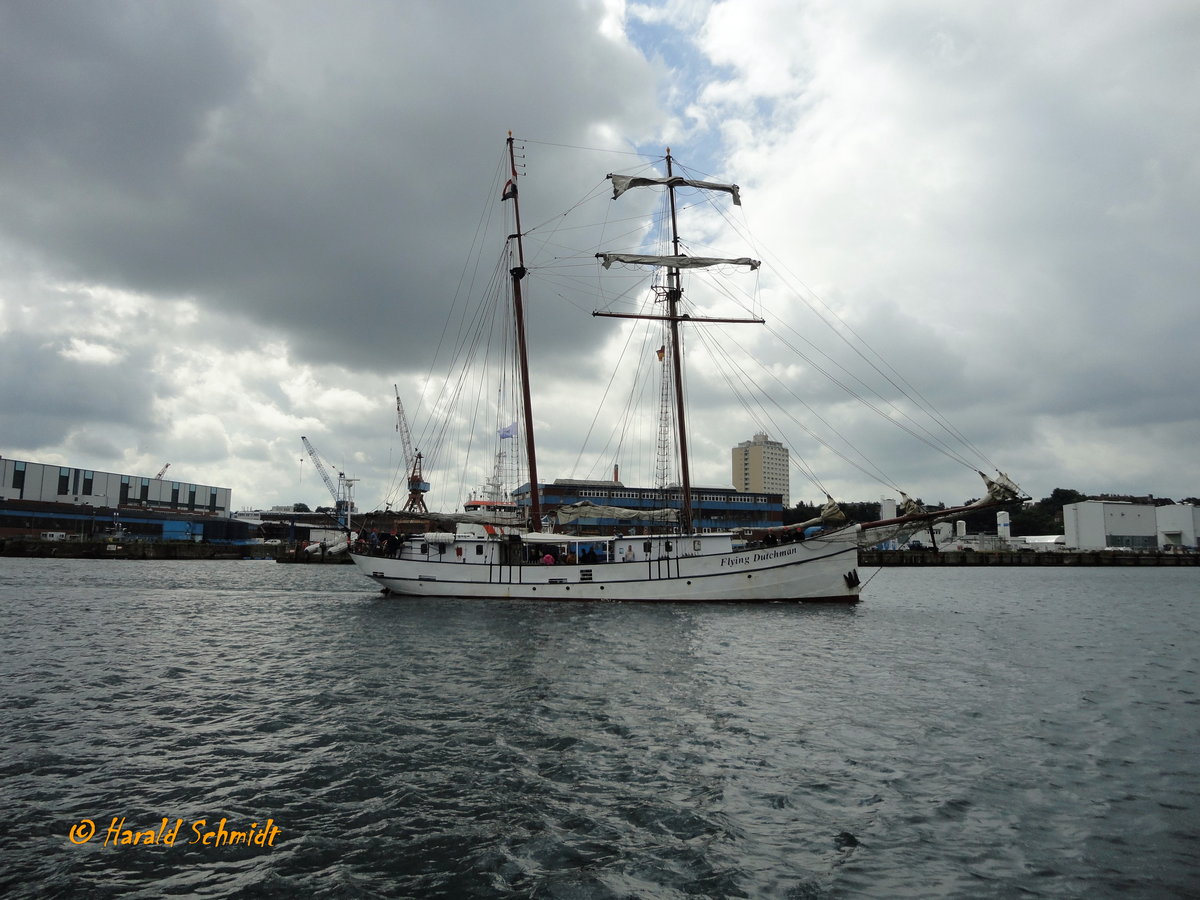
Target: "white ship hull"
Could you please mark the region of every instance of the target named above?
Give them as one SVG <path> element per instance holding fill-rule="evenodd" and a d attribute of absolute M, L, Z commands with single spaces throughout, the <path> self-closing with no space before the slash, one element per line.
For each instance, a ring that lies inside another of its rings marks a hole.
<path fill-rule="evenodd" d="M 461 535 L 426 536 L 406 542 L 398 558 L 353 553 L 352 558 L 361 571 L 391 593 L 404 596 L 506 599 L 713 602 L 802 601 L 857 602 L 860 588 L 857 572 L 857 525 L 802 541 L 734 549 L 729 535 L 706 535 L 698 537 L 642 536 L 622 539 L 527 535 L 514 552 L 514 538 Z M 562 548 L 604 544 L 606 561 L 545 564 L 517 559 L 533 548 L 535 555 L 554 542 Z"/>

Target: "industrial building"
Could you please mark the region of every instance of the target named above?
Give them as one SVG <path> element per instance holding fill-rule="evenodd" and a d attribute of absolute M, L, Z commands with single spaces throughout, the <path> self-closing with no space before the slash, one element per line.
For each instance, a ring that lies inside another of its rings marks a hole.
<path fill-rule="evenodd" d="M 1173 504 L 1156 507 L 1156 519 L 1160 545 L 1163 549 L 1170 548 L 1185 548 L 1194 549 L 1200 546 L 1198 539 L 1200 532 L 1200 508 L 1189 504 Z"/>
<path fill-rule="evenodd" d="M 1085 550 L 1121 549 L 1139 551 L 1152 551 L 1164 548 L 1195 549 L 1197 545 L 1197 533 L 1200 528 L 1200 508 L 1185 504 L 1173 504 L 1158 506 L 1121 501 L 1089 500 L 1063 506 L 1065 545 L 1069 548 Z"/>
<path fill-rule="evenodd" d="M 770 439 L 767 433 L 761 432 L 754 435 L 752 441 L 743 441 L 732 449 L 732 482 L 737 491 L 745 493 L 778 493 L 781 497 L 781 506 L 790 506 L 790 484 L 789 451 L 782 443 Z"/>
<path fill-rule="evenodd" d="M 115 473 L 0 457 L 0 537 L 30 536 L 34 537 L 95 539 L 114 534 L 128 539 L 238 542 L 251 539 L 249 526 L 230 518 L 231 488 L 163 479 L 167 466 L 154 477 Z"/>

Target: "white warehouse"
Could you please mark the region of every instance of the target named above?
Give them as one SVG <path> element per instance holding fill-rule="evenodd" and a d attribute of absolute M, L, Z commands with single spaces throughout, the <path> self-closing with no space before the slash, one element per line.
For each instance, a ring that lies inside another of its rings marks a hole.
<path fill-rule="evenodd" d="M 1176 505 L 1156 506 L 1117 501 L 1090 500 L 1063 506 L 1063 517 L 1066 547 L 1083 550 L 1100 550 L 1108 548 L 1119 548 L 1140 551 L 1152 551 L 1164 547 L 1196 548 L 1200 509 L 1190 505 Z"/>
<path fill-rule="evenodd" d="M 1197 548 L 1198 544 L 1197 536 L 1200 531 L 1200 507 L 1184 504 L 1175 504 L 1156 508 L 1156 512 L 1160 546 L 1176 548 Z"/>

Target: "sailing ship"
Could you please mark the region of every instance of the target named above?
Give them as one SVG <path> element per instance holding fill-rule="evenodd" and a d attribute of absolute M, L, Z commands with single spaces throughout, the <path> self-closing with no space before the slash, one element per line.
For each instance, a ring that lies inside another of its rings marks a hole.
<path fill-rule="evenodd" d="M 520 422 L 502 429 L 501 437 L 523 436 L 524 464 L 528 474 L 528 504 L 494 504 L 473 497 L 445 530 L 410 535 L 390 555 L 351 554 L 358 569 L 388 592 L 403 596 L 561 600 L 762 602 L 766 601 L 857 602 L 863 585 L 856 564 L 860 544 L 982 507 L 1007 503 L 1021 496 L 1019 488 L 1001 473 L 985 479 L 988 495 L 966 507 L 928 512 L 906 497 L 901 515 L 881 522 L 850 523 L 831 497 L 817 517 L 801 523 L 761 530 L 752 535 L 698 529 L 689 461 L 684 387 L 682 326 L 764 322 L 761 318 L 700 316 L 683 307 L 684 271 L 716 267 L 752 271 L 761 265 L 755 258 L 695 256 L 684 252 L 679 235 L 676 192 L 684 190 L 727 195 L 740 206 L 740 187 L 681 175 L 668 148 L 663 168 L 653 175 L 609 175 L 614 202 L 627 192 L 645 188 L 665 191 L 669 234 L 663 254 L 596 252 L 601 268 L 649 266 L 659 272 L 656 302 L 650 311 L 624 312 L 593 311 L 593 315 L 658 321 L 663 331 L 664 405 L 670 406 L 678 461 L 678 480 L 667 493 L 678 502 L 660 509 L 629 509 L 582 502 L 544 513 L 538 476 L 523 290 L 527 273 L 517 185 L 518 165 L 511 132 L 507 142 L 508 180 L 500 193 L 502 202 L 511 204 L 513 231 L 507 236 L 508 282 L 514 336 Z M 622 522 L 625 533 L 590 534 L 579 522 Z M 499 497 L 499 485 L 492 479 L 490 501 Z"/>

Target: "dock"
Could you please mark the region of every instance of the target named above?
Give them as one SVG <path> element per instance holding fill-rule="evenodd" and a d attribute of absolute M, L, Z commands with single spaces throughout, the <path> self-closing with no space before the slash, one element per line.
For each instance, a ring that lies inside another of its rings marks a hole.
<path fill-rule="evenodd" d="M 1006 550 L 1002 551 L 924 550 L 859 550 L 859 565 L 866 567 L 920 566 L 1089 566 L 1137 567 L 1142 566 L 1200 566 L 1200 553 L 1190 552 L 1060 551 L 1043 552 Z"/>

